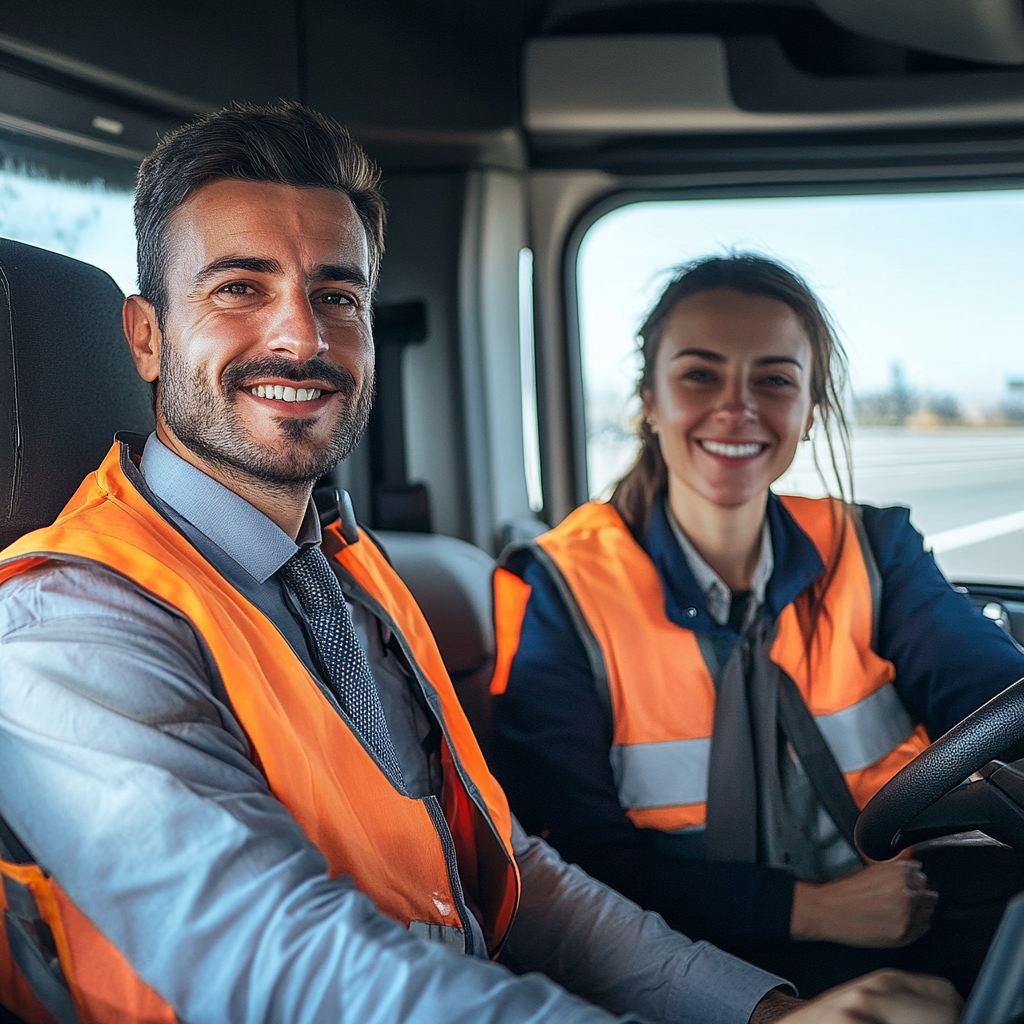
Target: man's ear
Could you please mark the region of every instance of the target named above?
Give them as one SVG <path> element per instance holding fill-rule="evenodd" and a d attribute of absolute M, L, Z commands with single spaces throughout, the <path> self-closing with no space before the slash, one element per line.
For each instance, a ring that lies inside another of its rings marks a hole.
<path fill-rule="evenodd" d="M 144 380 L 152 382 L 159 377 L 162 337 L 155 309 L 149 301 L 137 294 L 126 297 L 122 315 L 124 333 L 128 342 L 131 354 L 139 374 Z"/>

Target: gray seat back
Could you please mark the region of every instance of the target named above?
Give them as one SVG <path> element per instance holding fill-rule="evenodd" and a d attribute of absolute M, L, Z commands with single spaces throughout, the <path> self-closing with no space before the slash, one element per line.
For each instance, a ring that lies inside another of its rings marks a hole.
<path fill-rule="evenodd" d="M 433 633 L 457 694 L 484 752 L 488 753 L 491 724 L 490 683 L 494 668 L 495 642 L 493 619 L 492 578 L 495 562 L 489 555 L 465 541 L 441 535 L 381 531 L 378 535 L 392 563 L 422 610 Z"/>
<path fill-rule="evenodd" d="M 117 429 L 148 433 L 154 425 L 149 388 L 136 374 L 121 328 L 122 293 L 112 279 L 99 269 L 59 254 L 0 238 L 0 550 L 27 531 L 52 523 L 87 474 L 96 468 L 111 444 Z"/>

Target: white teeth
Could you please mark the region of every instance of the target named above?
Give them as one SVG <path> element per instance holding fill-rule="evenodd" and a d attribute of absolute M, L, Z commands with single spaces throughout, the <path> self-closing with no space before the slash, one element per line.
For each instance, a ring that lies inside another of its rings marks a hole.
<path fill-rule="evenodd" d="M 759 443 L 737 444 L 720 443 L 715 441 L 706 440 L 698 442 L 708 452 L 730 458 L 748 458 L 758 455 L 766 445 Z"/>
<path fill-rule="evenodd" d="M 256 397 L 274 399 L 291 403 L 298 402 L 312 401 L 321 397 L 322 393 L 320 389 L 296 389 L 288 386 L 274 385 L 259 385 L 250 389 L 251 393 Z"/>

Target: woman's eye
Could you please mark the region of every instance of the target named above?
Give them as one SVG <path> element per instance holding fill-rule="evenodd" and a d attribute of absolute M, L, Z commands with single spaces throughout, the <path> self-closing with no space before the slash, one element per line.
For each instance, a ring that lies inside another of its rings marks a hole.
<path fill-rule="evenodd" d="M 795 386 L 794 382 L 785 376 L 779 375 L 772 375 L 762 380 L 762 384 L 769 387 L 776 388 Z"/>
<path fill-rule="evenodd" d="M 707 369 L 699 368 L 695 368 L 683 373 L 682 378 L 683 380 L 696 383 L 708 383 L 715 379 L 713 372 Z"/>

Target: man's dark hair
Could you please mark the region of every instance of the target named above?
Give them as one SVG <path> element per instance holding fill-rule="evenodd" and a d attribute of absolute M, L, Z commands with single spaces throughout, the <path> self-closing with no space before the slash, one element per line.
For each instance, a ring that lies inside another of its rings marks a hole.
<path fill-rule="evenodd" d="M 348 196 L 363 225 L 367 240 L 371 289 L 375 285 L 384 246 L 385 205 L 379 190 L 380 172 L 341 123 L 297 103 L 284 101 L 265 106 L 237 103 L 182 126 L 164 137 L 139 168 L 135 200 L 135 220 L 140 294 L 153 304 L 162 330 L 166 313 L 167 228 L 172 215 L 195 191 L 214 180 L 227 179 L 336 190 Z"/>

